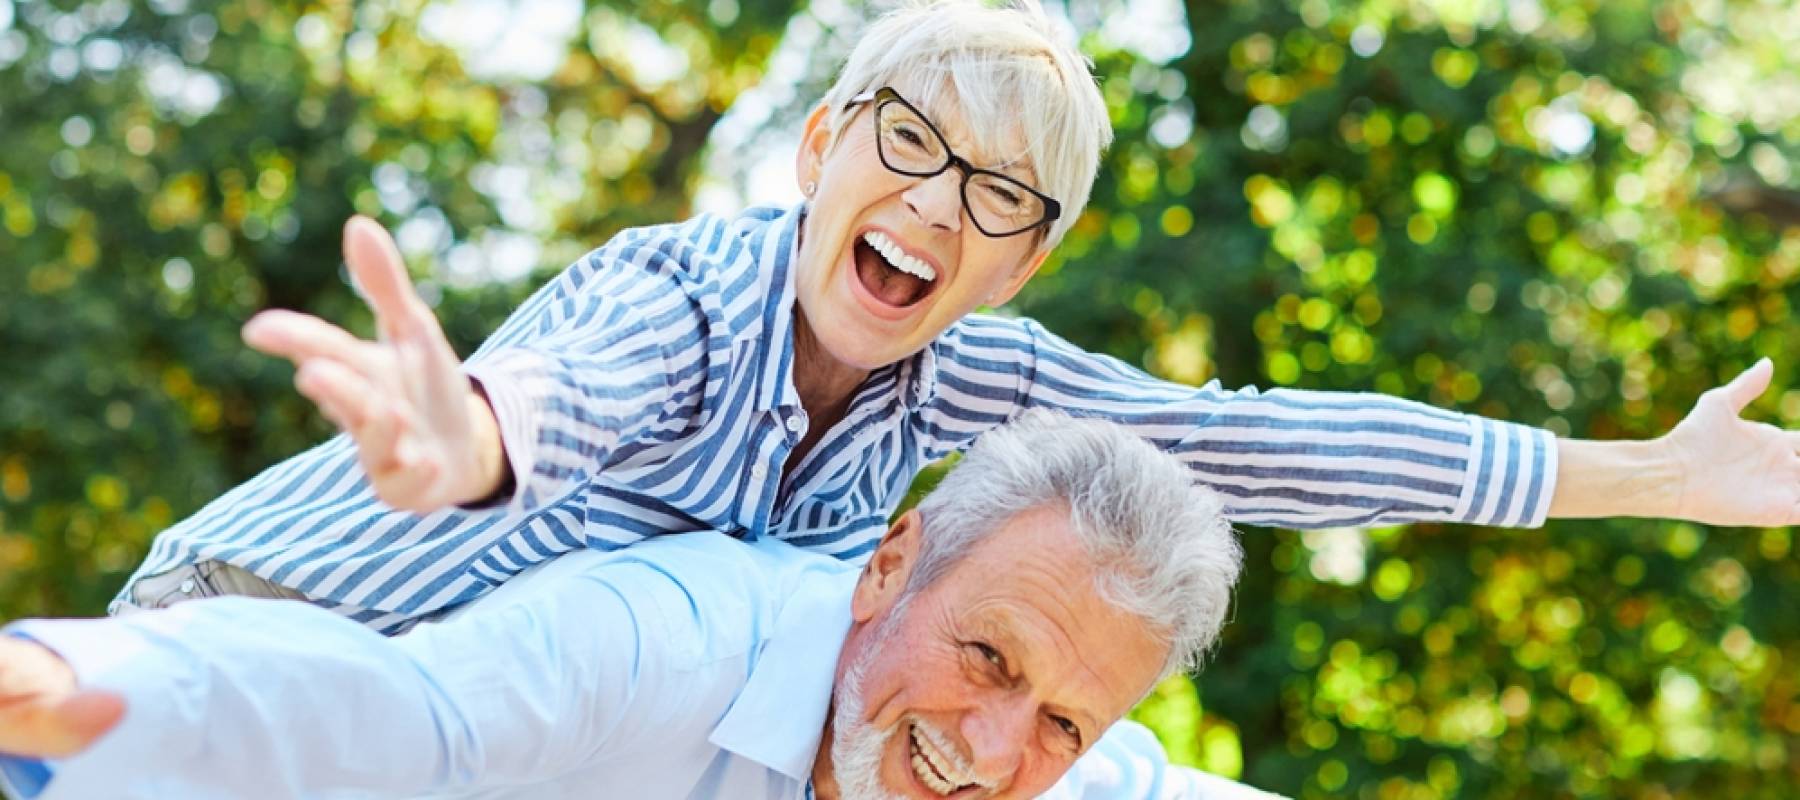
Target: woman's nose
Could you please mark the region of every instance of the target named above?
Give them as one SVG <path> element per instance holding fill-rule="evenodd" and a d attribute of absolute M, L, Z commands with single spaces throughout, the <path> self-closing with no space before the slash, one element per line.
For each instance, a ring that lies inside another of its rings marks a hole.
<path fill-rule="evenodd" d="M 932 177 L 921 179 L 902 194 L 903 202 L 921 224 L 955 233 L 960 231 L 963 215 L 961 192 L 961 173 L 952 167 Z"/>

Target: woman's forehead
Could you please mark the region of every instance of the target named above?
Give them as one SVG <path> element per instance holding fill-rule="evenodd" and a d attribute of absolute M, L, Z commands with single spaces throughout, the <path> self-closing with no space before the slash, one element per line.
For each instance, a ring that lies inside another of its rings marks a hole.
<path fill-rule="evenodd" d="M 897 81 L 891 87 L 928 118 L 958 154 L 981 168 L 1035 174 L 1027 137 L 1016 98 L 984 97 L 978 101 L 959 91 L 954 81 L 945 75 L 942 79 Z"/>

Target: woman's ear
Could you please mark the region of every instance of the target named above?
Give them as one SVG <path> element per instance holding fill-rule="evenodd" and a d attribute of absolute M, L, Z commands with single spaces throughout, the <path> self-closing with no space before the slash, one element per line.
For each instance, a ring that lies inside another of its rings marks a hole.
<path fill-rule="evenodd" d="M 829 108 L 823 103 L 819 103 L 809 114 L 804 125 L 802 141 L 796 156 L 795 170 L 799 186 L 808 197 L 812 193 L 804 189 L 809 186 L 817 187 L 823 168 L 823 162 L 831 144 L 831 132 L 829 124 Z"/>

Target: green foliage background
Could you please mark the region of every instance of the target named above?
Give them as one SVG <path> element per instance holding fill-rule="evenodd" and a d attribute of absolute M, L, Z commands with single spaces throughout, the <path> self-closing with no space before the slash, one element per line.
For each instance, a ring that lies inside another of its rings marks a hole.
<path fill-rule="evenodd" d="M 1179 54 L 1149 52 L 1110 30 L 1157 3 L 1079 0 L 1068 9 L 1093 57 L 1118 130 L 1089 213 L 1015 306 L 1076 341 L 1180 380 L 1378 391 L 1593 437 L 1649 436 L 1667 429 L 1702 391 L 1764 354 L 1777 358 L 1777 386 L 1751 413 L 1788 426 L 1800 421 L 1791 301 L 1800 252 L 1793 155 L 1800 146 L 1800 9 L 1766 0 L 1244 0 L 1186 3 Z M 339 225 L 358 210 L 397 227 L 420 280 L 464 353 L 534 284 L 620 228 L 687 216 L 707 170 L 744 167 L 706 145 L 735 100 L 776 72 L 795 90 L 728 145 L 755 154 L 816 96 L 861 10 L 776 0 L 594 4 L 581 11 L 551 75 L 528 80 L 485 73 L 430 31 L 435 5 L 413 0 L 358 3 L 0 1 L 0 617 L 97 613 L 158 530 L 251 474 L 329 433 L 289 387 L 290 371 L 239 346 L 236 326 L 262 306 L 297 307 L 368 330 L 336 255 Z M 1428 524 L 1366 532 L 1245 531 L 1251 566 L 1221 653 L 1196 682 L 1171 680 L 1140 711 L 1181 759 L 1302 797 L 1792 797 L 1800 783 L 1800 647 L 1791 532 L 1619 521 L 1510 532 Z M 647 36 L 683 61 L 674 74 L 650 74 L 628 51 Z"/>

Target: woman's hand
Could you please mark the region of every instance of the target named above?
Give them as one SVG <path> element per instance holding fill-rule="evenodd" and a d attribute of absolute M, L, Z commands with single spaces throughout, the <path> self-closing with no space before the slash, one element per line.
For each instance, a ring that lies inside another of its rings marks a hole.
<path fill-rule="evenodd" d="M 1558 440 L 1559 467 L 1549 516 L 1564 518 L 1629 517 L 1671 518 L 1724 526 L 1779 526 L 1800 523 L 1800 434 L 1741 418 L 1742 411 L 1769 387 L 1773 365 L 1765 358 L 1727 384 L 1705 392 L 1688 415 L 1667 435 L 1651 441 L 1608 441 Z"/>
<path fill-rule="evenodd" d="M 1768 388 L 1773 371 L 1772 363 L 1764 358 L 1729 383 L 1705 392 L 1688 415 L 1660 441 L 1683 470 L 1672 517 L 1718 525 L 1784 526 L 1800 523 L 1800 434 L 1740 418 L 1742 411 Z"/>
<path fill-rule="evenodd" d="M 297 366 L 295 385 L 332 422 L 355 439 L 359 458 L 380 500 L 396 508 L 423 514 L 488 498 L 502 484 L 506 468 L 498 428 L 490 406 L 460 370 L 460 362 L 432 313 L 413 288 L 394 241 L 378 223 L 358 215 L 345 224 L 344 251 L 348 266 L 375 313 L 380 340 L 364 341 L 317 317 L 278 309 L 260 313 L 243 326 L 244 341 L 259 351 L 289 359 Z"/>
<path fill-rule="evenodd" d="M 67 757 L 82 752 L 118 723 L 125 710 L 123 700 L 115 694 L 78 690 L 73 672 L 59 656 L 33 641 L 0 636 L 0 753 L 37 758 Z"/>

